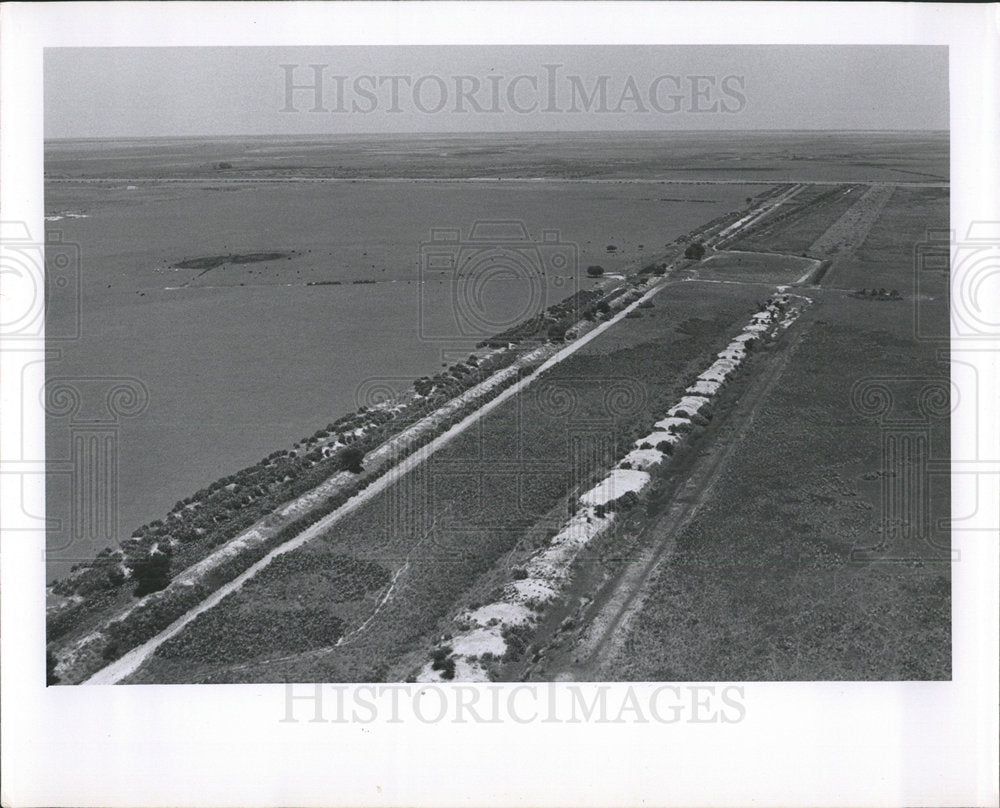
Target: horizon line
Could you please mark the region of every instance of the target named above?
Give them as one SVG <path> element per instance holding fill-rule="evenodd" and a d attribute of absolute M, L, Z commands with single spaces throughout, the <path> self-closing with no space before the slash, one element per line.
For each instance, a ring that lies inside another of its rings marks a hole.
<path fill-rule="evenodd" d="M 178 140 L 202 139 L 263 138 L 341 138 L 378 136 L 383 137 L 465 137 L 511 135 L 653 135 L 772 134 L 950 134 L 950 129 L 902 129 L 741 129 L 613 130 L 522 130 L 409 132 L 405 131 L 393 132 L 320 132 L 298 133 L 237 133 L 215 134 L 141 135 L 120 135 L 43 137 L 43 143 L 79 141 Z"/>

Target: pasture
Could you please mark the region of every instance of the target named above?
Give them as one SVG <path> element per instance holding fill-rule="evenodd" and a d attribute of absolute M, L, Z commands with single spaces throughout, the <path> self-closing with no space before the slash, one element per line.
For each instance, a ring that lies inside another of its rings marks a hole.
<path fill-rule="evenodd" d="M 630 680 L 822 680 L 947 679 L 951 677 L 949 539 L 945 519 L 949 514 L 949 433 L 948 366 L 937 360 L 935 343 L 915 338 L 914 313 L 918 302 L 926 322 L 940 333 L 948 318 L 947 274 L 940 271 L 922 272 L 922 300 L 914 301 L 914 246 L 923 240 L 927 228 L 947 224 L 947 192 L 898 188 L 858 252 L 835 266 L 815 293 L 817 303 L 798 326 L 803 331 L 786 369 L 739 442 L 711 498 L 677 540 L 677 551 L 662 565 L 616 657 L 607 664 L 606 676 Z M 926 441 L 909 456 L 884 455 L 887 435 L 905 423 Z M 842 286 L 906 289 L 905 302 L 852 298 Z M 890 410 L 880 414 L 862 391 L 864 384 L 889 385 Z"/>

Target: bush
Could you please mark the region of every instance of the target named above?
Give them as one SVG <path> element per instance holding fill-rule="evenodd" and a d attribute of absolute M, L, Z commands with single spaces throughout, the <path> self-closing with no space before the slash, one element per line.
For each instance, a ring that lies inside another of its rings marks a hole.
<path fill-rule="evenodd" d="M 138 583 L 134 593 L 134 597 L 141 597 L 147 594 L 165 589 L 170 581 L 170 558 L 166 555 L 158 552 L 150 554 L 136 562 L 132 568 L 132 574 Z"/>
<path fill-rule="evenodd" d="M 434 663 L 443 663 L 452 653 L 453 649 L 449 646 L 442 646 L 433 650 L 431 654 L 431 658 Z M 439 669 L 435 667 L 434 669 Z"/>
<path fill-rule="evenodd" d="M 660 441 L 656 447 L 657 450 L 666 455 L 672 454 L 673 450 L 673 446 L 670 442 L 666 441 Z"/>
<path fill-rule="evenodd" d="M 355 446 L 348 446 L 341 450 L 339 459 L 344 468 L 352 473 L 359 474 L 363 472 L 362 461 L 365 455 L 364 451 Z"/>
<path fill-rule="evenodd" d="M 684 257 L 687 259 L 700 260 L 704 257 L 706 250 L 704 244 L 699 241 L 691 244 L 685 249 Z"/>
<path fill-rule="evenodd" d="M 592 265 L 587 267 L 587 275 L 590 277 L 598 277 L 603 276 L 605 269 L 599 265 Z"/>
<path fill-rule="evenodd" d="M 633 491 L 629 491 L 616 499 L 610 506 L 612 510 L 623 512 L 632 508 L 639 502 L 639 497 L 637 493 Z"/>

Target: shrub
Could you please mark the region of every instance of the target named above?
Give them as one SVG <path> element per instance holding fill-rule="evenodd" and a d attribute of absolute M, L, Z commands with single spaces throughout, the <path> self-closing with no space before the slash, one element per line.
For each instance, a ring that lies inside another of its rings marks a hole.
<path fill-rule="evenodd" d="M 616 499 L 612 504 L 615 511 L 625 511 L 630 509 L 636 505 L 639 501 L 639 497 L 637 493 L 633 491 L 629 491 Z"/>
<path fill-rule="evenodd" d="M 439 669 L 436 665 L 442 664 L 452 653 L 453 649 L 449 646 L 442 646 L 432 650 L 431 657 L 434 664 L 432 666 L 435 670 Z"/>
<path fill-rule="evenodd" d="M 660 441 L 656 447 L 657 450 L 666 455 L 672 454 L 673 450 L 673 446 L 670 442 L 666 441 Z"/>
<path fill-rule="evenodd" d="M 685 249 L 684 256 L 687 259 L 700 260 L 704 257 L 706 250 L 704 244 L 699 241 L 691 244 Z"/>
<path fill-rule="evenodd" d="M 362 461 L 365 455 L 364 451 L 355 446 L 348 446 L 341 450 L 340 455 L 340 461 L 344 468 L 352 473 L 359 474 L 363 472 Z"/>
<path fill-rule="evenodd" d="M 605 269 L 599 265 L 592 265 L 587 267 L 587 275 L 590 277 L 598 277 L 603 276 Z"/>
<path fill-rule="evenodd" d="M 134 593 L 134 597 L 141 597 L 147 594 L 164 589 L 170 582 L 170 560 L 168 556 L 158 552 L 149 554 L 144 558 L 137 560 L 132 568 L 132 574 L 138 583 Z"/>

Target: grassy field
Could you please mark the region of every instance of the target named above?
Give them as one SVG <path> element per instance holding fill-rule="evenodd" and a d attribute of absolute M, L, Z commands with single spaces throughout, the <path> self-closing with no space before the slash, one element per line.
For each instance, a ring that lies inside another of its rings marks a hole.
<path fill-rule="evenodd" d="M 403 678 L 459 606 L 484 602 L 522 556 L 552 535 L 566 517 L 568 496 L 588 485 L 647 430 L 754 309 L 752 292 L 737 286 L 679 282 L 667 288 L 640 317 L 620 323 L 486 418 L 478 431 L 472 430 L 321 538 L 290 554 L 292 567 L 279 576 L 260 579 L 201 617 L 168 643 L 133 677 L 132 681 L 214 681 L 351 680 Z M 318 577 L 346 557 L 380 567 L 393 577 L 390 597 L 388 582 L 352 600 L 333 599 Z M 288 638 L 276 629 L 268 640 L 259 629 L 274 611 L 277 626 L 291 609 L 312 627 L 314 648 L 330 650 L 287 657 L 301 634 Z M 233 667 L 232 643 L 243 647 L 243 664 Z M 345 644 L 333 649 L 330 638 L 342 630 Z M 210 641 L 222 631 L 230 635 L 223 645 Z M 357 633 L 383 600 L 373 620 Z"/>
<path fill-rule="evenodd" d="M 114 142 L 58 141 L 50 143 L 46 163 L 46 177 L 203 177 L 207 173 L 221 180 L 234 177 L 511 177 L 737 179 L 771 182 L 794 180 L 871 181 L 948 181 L 948 133 L 796 132 L 698 132 L 628 133 L 523 133 L 453 136 L 392 136 L 293 138 L 168 139 Z"/>
<path fill-rule="evenodd" d="M 761 294 L 766 297 L 769 289 L 779 284 L 793 284 L 808 271 L 815 266 L 815 262 L 800 257 L 736 251 L 723 251 L 710 256 L 698 268 L 699 277 L 712 280 L 736 281 L 762 284 Z"/>
<path fill-rule="evenodd" d="M 947 477 L 920 481 L 921 465 L 948 462 L 947 365 L 937 360 L 937 345 L 914 339 L 913 250 L 928 228 L 947 226 L 948 192 L 898 188 L 857 254 L 834 264 L 821 289 L 809 291 L 817 303 L 798 326 L 802 334 L 789 364 L 730 459 L 711 501 L 677 539 L 676 552 L 658 571 L 642 610 L 633 618 L 617 656 L 608 663 L 607 677 L 630 680 L 882 680 L 950 678 L 950 569 L 947 528 L 939 522 L 950 514 Z M 939 270 L 922 278 L 922 316 L 947 329 L 947 275 Z M 906 427 L 922 435 L 926 447 L 890 463 L 882 454 L 883 439 Z M 906 289 L 904 301 L 859 300 L 838 289 L 856 287 Z M 890 390 L 891 408 L 876 418 L 882 395 L 851 390 L 866 380 Z M 917 499 L 900 500 L 897 495 L 912 479 Z"/>
<path fill-rule="evenodd" d="M 791 255 L 807 256 L 810 246 L 859 199 L 865 189 L 860 186 L 843 185 L 831 187 L 817 186 L 807 187 L 797 194 L 789 204 L 750 228 L 744 235 L 727 245 L 731 249 L 738 250 L 787 253 Z"/>

